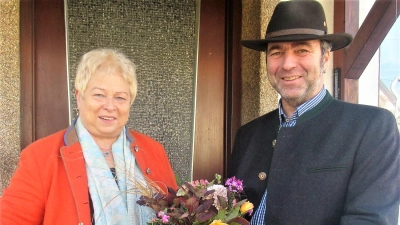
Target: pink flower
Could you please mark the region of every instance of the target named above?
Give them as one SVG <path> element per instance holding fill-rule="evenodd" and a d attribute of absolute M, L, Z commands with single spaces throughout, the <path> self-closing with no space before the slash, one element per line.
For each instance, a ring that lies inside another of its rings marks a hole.
<path fill-rule="evenodd" d="M 234 192 L 242 192 L 243 190 L 243 180 L 236 179 L 235 175 L 234 177 L 230 178 L 226 181 L 225 185 L 228 186 L 229 191 Z"/>
<path fill-rule="evenodd" d="M 168 223 L 169 221 L 170 216 L 166 215 L 163 215 L 162 218 L 161 217 L 163 223 Z"/>
<path fill-rule="evenodd" d="M 163 218 L 161 217 L 165 215 L 164 211 L 159 211 L 157 215 L 159 218 Z"/>
<path fill-rule="evenodd" d="M 157 216 L 161 219 L 163 223 L 168 223 L 169 221 L 170 216 L 167 215 L 167 213 L 166 215 L 164 211 L 159 211 L 157 214 Z"/>
<path fill-rule="evenodd" d="M 233 208 L 237 203 L 237 200 L 235 199 L 232 200 L 232 204 Z"/>
<path fill-rule="evenodd" d="M 189 185 L 190 183 L 193 187 L 198 188 L 204 188 L 208 186 L 209 184 L 210 183 L 206 180 L 202 179 L 198 180 L 189 182 Z"/>

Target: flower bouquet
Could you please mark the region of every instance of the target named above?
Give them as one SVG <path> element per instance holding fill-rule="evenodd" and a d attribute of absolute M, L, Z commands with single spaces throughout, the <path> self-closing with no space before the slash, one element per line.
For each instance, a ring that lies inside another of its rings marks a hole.
<path fill-rule="evenodd" d="M 199 180 L 190 182 L 186 182 L 181 185 L 177 191 L 168 187 L 168 194 L 165 195 L 158 193 L 151 196 L 141 196 L 137 202 L 139 205 L 151 207 L 156 213 L 157 217 L 147 223 L 149 225 L 239 225 L 245 225 L 250 223 L 242 216 L 247 214 L 251 215 L 253 208 L 253 204 L 244 199 L 240 199 L 243 192 L 243 186 L 242 181 L 234 177 L 230 178 L 225 182 L 225 186 L 221 184 L 221 176 L 216 173 L 216 178 L 210 182 L 206 180 Z"/>

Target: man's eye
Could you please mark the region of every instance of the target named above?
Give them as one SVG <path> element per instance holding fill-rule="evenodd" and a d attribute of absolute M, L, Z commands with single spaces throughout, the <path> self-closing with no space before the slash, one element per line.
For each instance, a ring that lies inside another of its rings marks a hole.
<path fill-rule="evenodd" d="M 94 94 L 95 97 L 104 97 L 104 95 L 102 94 Z"/>
<path fill-rule="evenodd" d="M 282 52 L 276 51 L 275 52 L 271 52 L 270 55 L 271 56 L 278 56 L 282 54 Z"/>
<path fill-rule="evenodd" d="M 308 54 L 306 53 L 310 52 L 306 49 L 301 49 L 296 52 L 300 55 Z"/>

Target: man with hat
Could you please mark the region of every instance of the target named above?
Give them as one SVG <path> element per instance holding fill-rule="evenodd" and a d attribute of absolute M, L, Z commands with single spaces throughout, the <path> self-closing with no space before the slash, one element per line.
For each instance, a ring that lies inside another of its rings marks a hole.
<path fill-rule="evenodd" d="M 381 108 L 347 103 L 334 99 L 324 87 L 323 78 L 332 51 L 347 47 L 352 41 L 351 35 L 345 33 L 335 34 L 327 34 L 325 15 L 321 4 L 316 1 L 302 0 L 280 2 L 275 9 L 267 29 L 265 39 L 242 41 L 242 45 L 248 48 L 266 52 L 267 75 L 271 84 L 281 97 L 277 109 L 258 118 L 242 126 L 237 133 L 231 159 L 228 166 L 228 177 L 234 176 L 243 180 L 247 197 L 255 206 L 256 211 L 251 219 L 251 224 L 283 225 L 360 224 L 397 224 L 399 209 L 400 180 L 399 175 L 399 133 L 393 113 Z"/>

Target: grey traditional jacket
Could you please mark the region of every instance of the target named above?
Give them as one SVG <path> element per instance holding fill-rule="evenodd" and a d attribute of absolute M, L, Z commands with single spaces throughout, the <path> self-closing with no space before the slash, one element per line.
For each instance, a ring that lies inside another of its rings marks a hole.
<path fill-rule="evenodd" d="M 244 180 L 245 192 L 249 200 L 258 207 L 266 188 L 268 189 L 266 220 L 266 225 L 293 225 L 360 224 L 387 224 L 393 225 L 397 224 L 399 209 L 400 180 L 399 153 L 399 133 L 393 114 L 386 110 L 375 107 L 347 103 L 334 99 L 328 92 L 324 99 L 316 107 L 299 117 L 295 127 L 283 128 L 279 129 L 278 109 L 248 123 L 240 128 L 236 136 L 233 152 L 228 168 L 228 177 L 234 176 Z"/>

